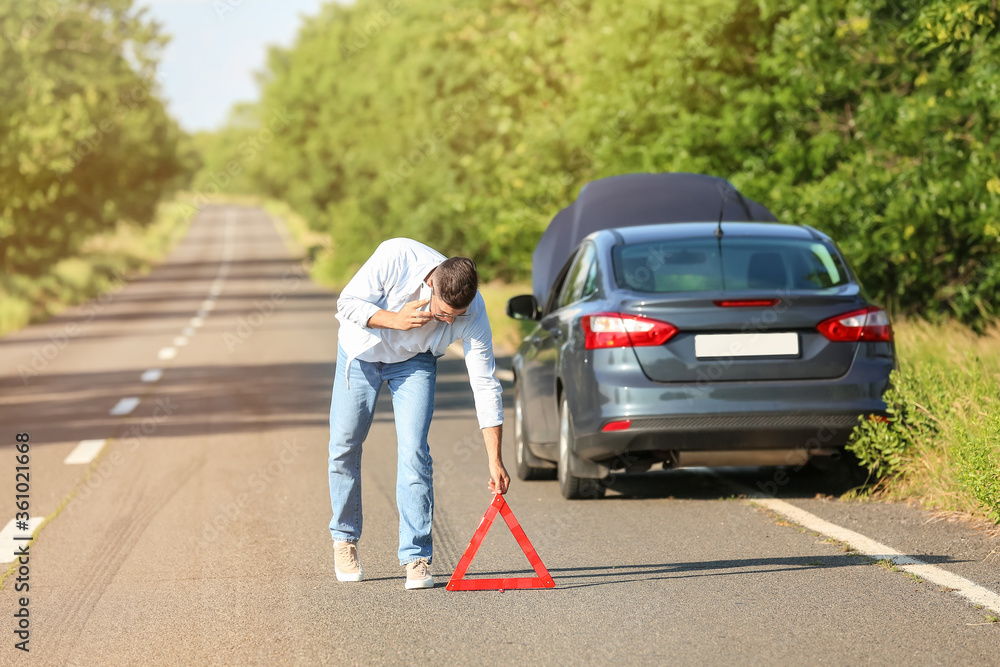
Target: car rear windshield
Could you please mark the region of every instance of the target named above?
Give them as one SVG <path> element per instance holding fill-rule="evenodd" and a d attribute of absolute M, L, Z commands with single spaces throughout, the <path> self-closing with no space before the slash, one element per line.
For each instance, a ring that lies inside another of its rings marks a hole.
<path fill-rule="evenodd" d="M 663 293 L 689 291 L 820 290 L 847 284 L 850 279 L 837 253 L 821 242 L 801 239 L 790 239 L 723 237 L 721 242 L 714 238 L 659 241 L 618 246 L 613 248 L 613 265 L 618 286 L 639 291 Z"/>

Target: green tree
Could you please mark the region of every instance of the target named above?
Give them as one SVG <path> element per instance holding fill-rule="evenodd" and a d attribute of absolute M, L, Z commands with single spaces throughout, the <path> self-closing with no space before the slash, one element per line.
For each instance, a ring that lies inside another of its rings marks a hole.
<path fill-rule="evenodd" d="M 186 167 L 176 153 L 182 134 L 159 100 L 155 71 L 158 53 L 165 40 L 155 23 L 133 8 L 131 0 L 51 0 L 35 3 L 0 0 L 0 91 L 0 178 L 3 184 L 0 196 L 0 260 L 6 273 L 36 274 L 74 251 L 85 237 L 114 226 L 121 218 L 147 223 L 167 188 L 177 185 Z"/>
<path fill-rule="evenodd" d="M 352 5 L 329 4 L 303 28 L 292 47 L 273 50 L 261 80 L 262 98 L 214 140 L 230 146 L 283 112 L 295 118 L 267 146 L 266 156 L 239 186 L 285 199 L 334 242 L 336 271 L 345 276 L 384 238 L 411 235 L 451 253 L 473 256 L 485 277 L 527 278 L 532 248 L 551 218 L 591 179 L 633 171 L 693 171 L 725 176 L 788 222 L 813 225 L 837 237 L 872 295 L 908 312 L 952 314 L 979 326 L 997 314 L 1000 282 L 1000 179 L 995 172 L 1000 150 L 994 99 L 1000 81 L 996 5 L 990 0 L 874 0 L 699 0 L 685 4 L 646 0 L 460 0 L 443 5 L 426 0 L 360 0 Z"/>

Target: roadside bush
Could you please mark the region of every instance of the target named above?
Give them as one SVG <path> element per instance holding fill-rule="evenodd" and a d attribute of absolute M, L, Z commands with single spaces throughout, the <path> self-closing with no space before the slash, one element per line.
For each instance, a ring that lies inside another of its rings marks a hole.
<path fill-rule="evenodd" d="M 68 306 L 81 303 L 102 293 L 119 289 L 128 275 L 145 272 L 168 252 L 187 230 L 193 208 L 186 202 L 179 199 L 161 203 L 151 223 L 146 226 L 122 221 L 111 231 L 94 235 L 85 240 L 74 255 L 63 259 L 36 275 L 0 274 L 0 336 L 42 320 Z"/>
<path fill-rule="evenodd" d="M 886 394 L 889 416 L 888 422 L 862 421 L 855 430 L 848 448 L 874 475 L 880 492 L 894 498 L 916 498 L 929 508 L 961 511 L 984 516 L 1000 524 L 1000 329 L 994 328 L 988 335 L 980 336 L 956 324 L 932 324 L 914 321 L 897 323 L 896 330 L 901 369 L 892 376 L 893 388 Z"/>
<path fill-rule="evenodd" d="M 984 427 L 986 440 L 982 441 L 969 435 L 963 428 L 959 435 L 959 443 L 956 449 L 956 455 L 960 481 L 972 496 L 982 504 L 991 520 L 1000 525 L 1000 458 L 997 454 L 996 447 L 989 447 L 987 443 L 1000 441 L 1000 420 L 994 415 L 990 423 Z"/>
<path fill-rule="evenodd" d="M 928 436 L 928 421 L 922 419 L 914 406 L 906 398 L 910 393 L 909 388 L 899 387 L 902 381 L 898 372 L 894 371 L 892 378 L 893 386 L 884 396 L 887 405 L 888 421 L 861 418 L 852 435 L 852 441 L 848 448 L 856 457 L 859 463 L 873 475 L 877 481 L 898 476 L 902 471 L 905 458 L 912 452 L 916 438 Z M 905 382 L 909 385 L 909 376 Z"/>

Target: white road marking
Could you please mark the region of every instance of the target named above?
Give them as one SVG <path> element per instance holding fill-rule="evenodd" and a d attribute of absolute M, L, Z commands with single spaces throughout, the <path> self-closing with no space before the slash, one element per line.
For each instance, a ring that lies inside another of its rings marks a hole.
<path fill-rule="evenodd" d="M 119 400 L 117 404 L 110 410 L 109 415 L 126 415 L 131 413 L 138 405 L 141 400 L 137 397 L 127 397 Z"/>
<path fill-rule="evenodd" d="M 208 315 L 209 314 L 207 310 L 202 309 L 198 311 L 196 315 L 198 316 L 195 318 L 203 321 Z"/>
<path fill-rule="evenodd" d="M 45 517 L 30 517 L 28 520 L 28 530 L 17 530 L 15 519 L 11 519 L 0 532 L 0 563 L 9 563 L 15 560 L 14 552 L 24 545 L 28 544 L 28 540 L 20 539 L 15 539 L 15 537 L 27 537 L 34 534 L 34 532 L 43 521 Z"/>
<path fill-rule="evenodd" d="M 515 377 L 513 371 L 508 369 L 498 369 L 495 371 L 495 375 L 498 380 L 509 382 L 514 382 Z"/>
<path fill-rule="evenodd" d="M 173 339 L 173 345 L 179 347 L 186 346 L 189 341 L 187 337 L 183 336 L 178 336 Z"/>
<path fill-rule="evenodd" d="M 163 373 L 162 369 L 156 368 L 152 369 L 149 369 L 143 372 L 141 376 L 140 381 L 149 383 L 158 381 L 162 377 Z"/>
<path fill-rule="evenodd" d="M 831 523 L 784 501 L 773 498 L 752 498 L 752 502 L 757 503 L 782 515 L 794 522 L 808 529 L 848 544 L 861 553 L 877 560 L 889 560 L 902 570 L 909 572 L 937 585 L 951 589 L 957 594 L 996 613 L 1000 613 L 1000 595 L 962 577 L 937 566 L 931 565 L 911 556 L 907 556 L 898 551 L 858 533 Z"/>
<path fill-rule="evenodd" d="M 196 328 L 201 327 L 204 323 L 203 317 L 193 317 L 190 321 L 190 326 Z"/>
<path fill-rule="evenodd" d="M 207 299 L 202 303 L 201 310 L 207 311 L 211 310 L 215 308 L 215 301 L 212 299 Z"/>
<path fill-rule="evenodd" d="M 176 356 L 177 352 L 176 348 L 172 347 L 166 347 L 159 350 L 158 355 L 159 360 L 168 360 L 172 359 Z"/>
<path fill-rule="evenodd" d="M 106 439 L 93 439 L 91 440 L 84 440 L 80 442 L 64 460 L 64 464 L 86 464 L 91 462 L 98 455 L 105 445 L 107 441 Z"/>
<path fill-rule="evenodd" d="M 185 327 L 182 331 L 182 335 L 187 336 L 189 337 L 194 335 L 195 333 L 195 328 L 192 326 L 187 326 L 189 327 Z"/>

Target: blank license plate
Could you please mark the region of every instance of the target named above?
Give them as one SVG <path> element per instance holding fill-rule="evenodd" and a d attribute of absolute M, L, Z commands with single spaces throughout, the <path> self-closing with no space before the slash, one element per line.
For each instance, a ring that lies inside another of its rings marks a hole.
<path fill-rule="evenodd" d="M 695 335 L 695 350 L 697 358 L 778 356 L 799 356 L 799 337 L 797 333 L 749 333 L 745 334 Z"/>

